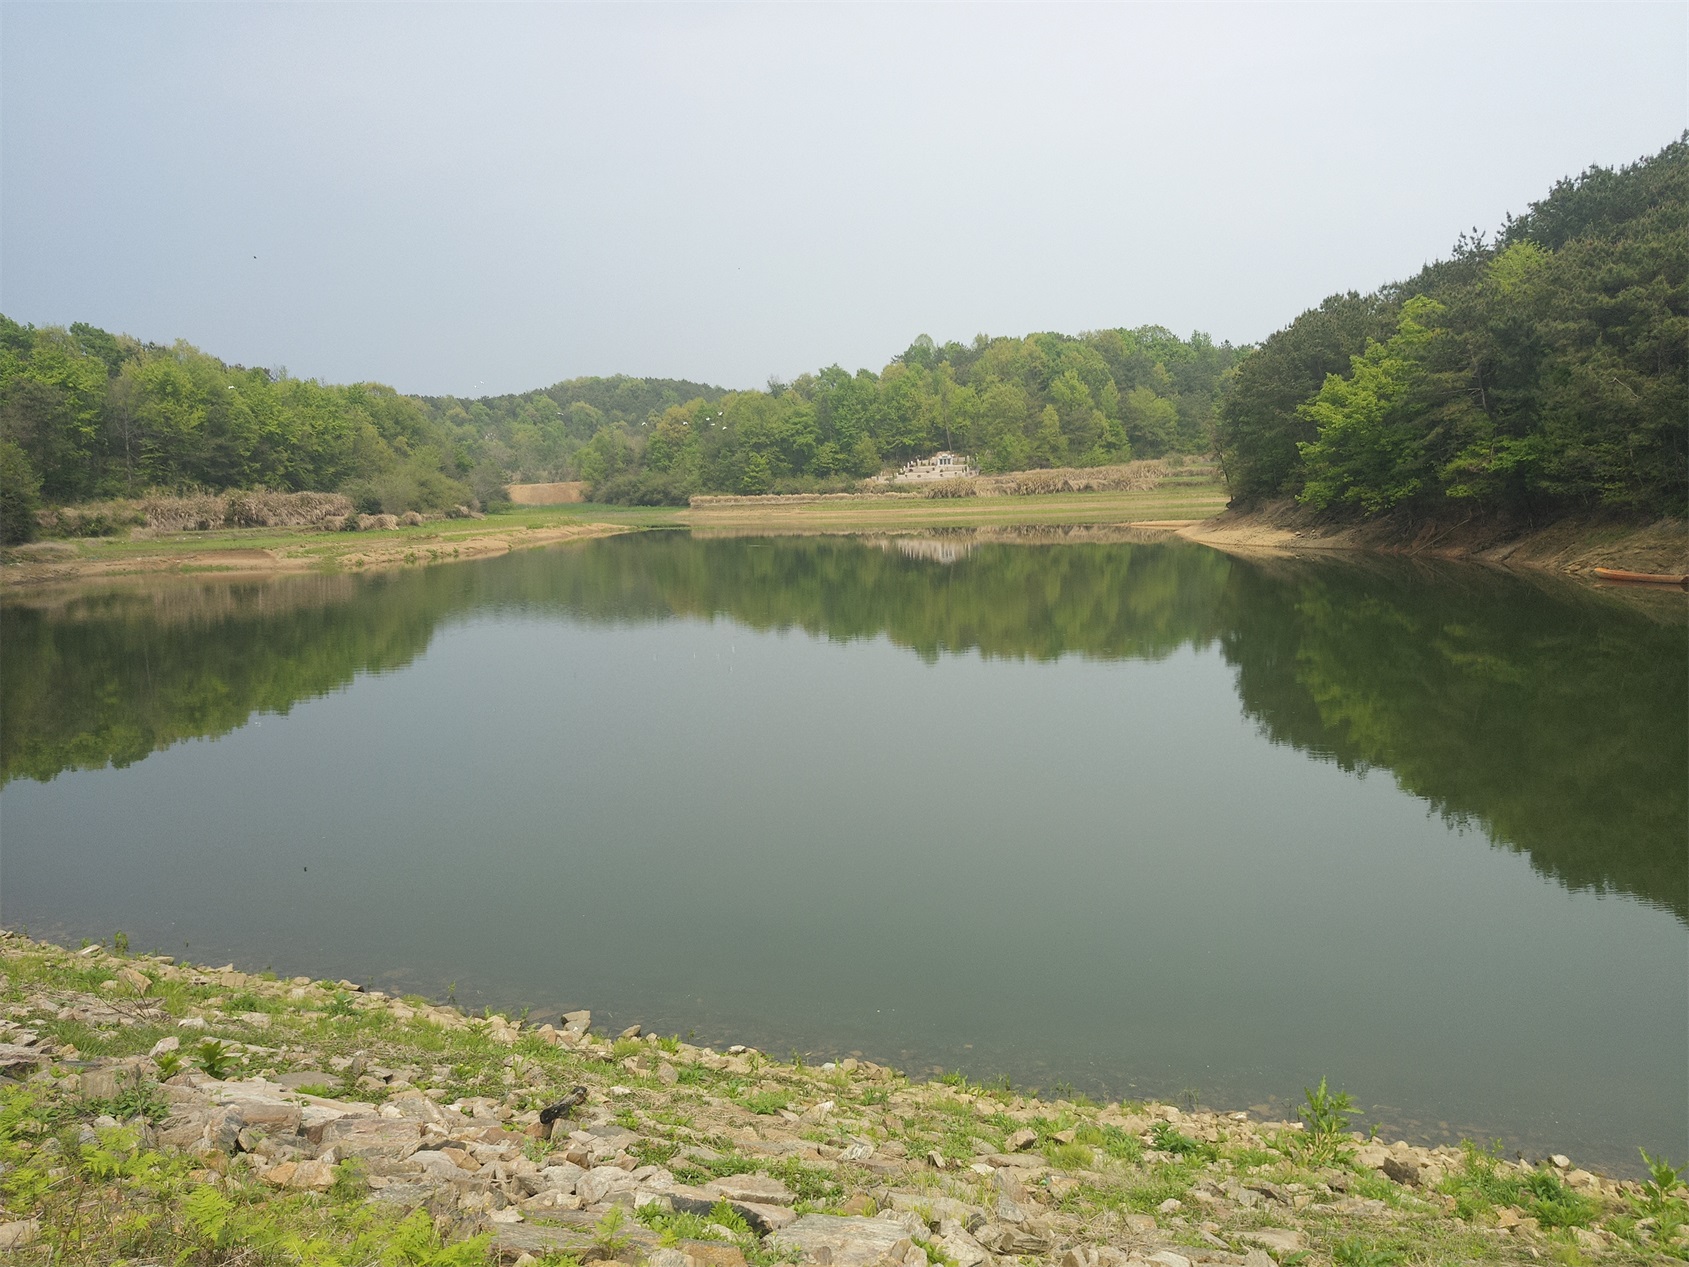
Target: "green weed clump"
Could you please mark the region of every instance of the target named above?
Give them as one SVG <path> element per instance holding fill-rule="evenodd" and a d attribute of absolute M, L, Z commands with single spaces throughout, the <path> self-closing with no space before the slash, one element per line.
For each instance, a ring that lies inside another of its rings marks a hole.
<path fill-rule="evenodd" d="M 614 1259 L 630 1242 L 630 1236 L 624 1228 L 625 1212 L 621 1205 L 612 1205 L 610 1209 L 603 1215 L 593 1229 L 593 1245 L 600 1259 Z"/>
<path fill-rule="evenodd" d="M 123 1262 L 310 1264 L 314 1267 L 486 1267 L 489 1261 L 487 1236 L 446 1245 L 424 1211 L 407 1216 L 362 1203 L 365 1189 L 355 1168 L 343 1163 L 326 1200 L 309 1194 L 274 1194 L 249 1181 L 240 1167 L 209 1181 L 194 1158 L 143 1147 L 138 1131 L 125 1127 L 96 1130 L 94 1143 L 80 1142 L 77 1109 L 68 1102 L 45 1100 L 30 1086 L 0 1088 L 0 1221 L 33 1217 L 40 1223 L 40 1261 L 77 1267 Z"/>
<path fill-rule="evenodd" d="M 1665 1157 L 1653 1158 L 1644 1149 L 1638 1149 L 1644 1163 L 1649 1171 L 1649 1179 L 1644 1182 L 1642 1194 L 1636 1206 L 1644 1216 L 1659 1219 L 1675 1215 L 1680 1223 L 1689 1215 L 1689 1202 L 1675 1194 L 1684 1186 L 1684 1174 L 1689 1168 L 1674 1167 Z"/>
<path fill-rule="evenodd" d="M 1101 1150 L 1110 1157 L 1119 1161 L 1134 1163 L 1141 1159 L 1143 1147 L 1139 1139 L 1118 1127 L 1103 1126 L 1087 1123 L 1076 1130 L 1074 1143 Z"/>
<path fill-rule="evenodd" d="M 1094 1158 L 1091 1149 L 1082 1143 L 1074 1142 L 1065 1144 L 1052 1143 L 1045 1146 L 1044 1155 L 1053 1167 L 1064 1170 L 1088 1169 L 1092 1166 Z"/>
<path fill-rule="evenodd" d="M 124 1122 L 139 1117 L 157 1123 L 169 1116 L 170 1106 L 156 1084 L 137 1075 L 123 1079 L 116 1096 L 109 1099 L 86 1102 L 88 1111 L 95 1115 L 105 1114 Z"/>
<path fill-rule="evenodd" d="M 1558 1173 L 1546 1167 L 1524 1173 L 1501 1167 L 1496 1147 L 1485 1149 L 1467 1141 L 1462 1144 L 1464 1156 L 1461 1167 L 1445 1179 L 1438 1190 L 1454 1198 L 1456 1214 L 1470 1222 L 1501 1206 L 1518 1207 L 1545 1228 L 1556 1229 L 1588 1226 L 1601 1214 L 1599 1204 L 1568 1187 Z"/>
<path fill-rule="evenodd" d="M 1151 1148 L 1178 1157 L 1211 1160 L 1218 1158 L 1218 1150 L 1212 1145 L 1183 1134 L 1167 1122 L 1158 1122 L 1151 1128 Z"/>
<path fill-rule="evenodd" d="M 1352 1155 L 1347 1134 L 1354 1103 L 1346 1091 L 1329 1092 L 1326 1078 L 1322 1076 L 1316 1088 L 1305 1088 L 1305 1102 L 1298 1112 L 1306 1127 L 1299 1150 L 1306 1161 L 1315 1165 L 1331 1165 L 1346 1162 Z"/>
<path fill-rule="evenodd" d="M 1333 1246 L 1333 1261 L 1340 1267 L 1392 1267 L 1409 1261 L 1401 1247 L 1371 1239 L 1357 1236 L 1339 1239 Z"/>
<path fill-rule="evenodd" d="M 206 1075 L 214 1079 L 223 1080 L 233 1069 L 236 1062 L 229 1045 L 212 1037 L 201 1041 L 196 1048 L 195 1061 Z"/>
<path fill-rule="evenodd" d="M 741 1103 L 752 1112 L 759 1115 L 775 1115 L 789 1107 L 790 1101 L 789 1093 L 777 1089 L 754 1093 L 744 1097 Z"/>
<path fill-rule="evenodd" d="M 959 1267 L 958 1260 L 930 1240 L 919 1236 L 913 1236 L 911 1241 L 926 1253 L 929 1263 L 936 1264 L 940 1267 Z"/>
<path fill-rule="evenodd" d="M 689 1212 L 665 1210 L 653 1201 L 637 1209 L 635 1215 L 638 1220 L 658 1233 L 662 1245 L 672 1247 L 683 1239 L 701 1241 L 722 1240 L 719 1230 L 703 1217 Z"/>

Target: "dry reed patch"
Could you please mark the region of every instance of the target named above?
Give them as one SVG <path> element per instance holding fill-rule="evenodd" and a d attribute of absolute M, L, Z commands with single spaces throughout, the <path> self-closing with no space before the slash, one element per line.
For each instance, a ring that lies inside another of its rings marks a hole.
<path fill-rule="evenodd" d="M 45 535 L 63 537 L 111 536 L 130 528 L 142 527 L 155 532 L 209 531 L 226 528 L 318 526 L 331 517 L 351 514 L 352 502 L 341 494 L 313 492 L 284 493 L 261 490 L 235 490 L 224 494 L 151 495 L 133 499 L 113 499 L 45 509 L 38 513 L 38 522 Z"/>
<path fill-rule="evenodd" d="M 1167 464 L 1159 460 L 1143 460 L 1118 465 L 1082 468 L 1051 468 L 936 482 L 923 493 L 930 498 L 978 496 L 1030 496 L 1080 492 L 1144 492 L 1154 490 L 1170 473 Z"/>
<path fill-rule="evenodd" d="M 584 503 L 587 485 L 583 480 L 562 482 L 509 484 L 506 489 L 512 503 L 520 505 L 555 505 Z"/>

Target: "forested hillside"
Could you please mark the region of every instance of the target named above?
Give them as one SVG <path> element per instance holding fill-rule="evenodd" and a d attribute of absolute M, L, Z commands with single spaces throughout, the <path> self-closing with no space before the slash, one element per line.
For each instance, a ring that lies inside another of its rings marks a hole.
<path fill-rule="evenodd" d="M 923 335 L 877 374 L 863 369 L 853 374 L 835 366 L 760 390 L 703 395 L 654 413 L 639 426 L 603 425 L 571 459 L 575 473 L 594 484 L 598 498 L 652 502 L 679 501 L 698 490 L 743 493 L 840 487 L 918 455 L 945 448 L 972 454 L 987 473 L 1037 467 L 1098 465 L 1171 452 L 1203 452 L 1211 447 L 1213 409 L 1222 383 L 1239 352 L 1197 333 L 1185 341 L 1158 326 L 1069 336 L 1047 333 L 938 345 Z M 532 396 L 477 403 L 499 420 L 531 407 Z"/>
<path fill-rule="evenodd" d="M 1688 134 L 1656 155 L 1616 171 L 1599 167 L 1561 183 L 1490 239 L 1475 233 L 1461 238 L 1450 259 L 1429 265 L 1416 277 L 1372 293 L 1335 295 L 1265 341 L 1240 366 L 1218 410 L 1217 442 L 1234 497 L 1245 505 L 1289 495 L 1316 509 L 1364 516 L 1399 511 L 1418 518 L 1481 511 L 1540 517 L 1585 510 L 1682 515 L 1689 500 L 1689 138 Z"/>
<path fill-rule="evenodd" d="M 10 504 L 33 487 L 47 504 L 136 495 L 148 490 L 253 488 L 347 492 L 365 512 L 434 511 L 473 499 L 496 501 L 504 484 L 520 480 L 585 479 L 605 498 L 680 502 L 693 492 L 838 487 L 940 446 L 974 453 L 986 471 L 1092 464 L 1210 448 L 1214 404 L 1238 352 L 1198 334 L 1187 341 L 1157 327 L 936 345 L 924 335 L 878 373 L 830 368 L 761 390 L 734 392 L 677 379 L 579 378 L 520 395 L 484 398 L 410 397 L 378 384 L 334 386 L 226 363 L 185 343 L 152 345 L 83 324 L 36 329 L 0 316 L 0 470 Z"/>

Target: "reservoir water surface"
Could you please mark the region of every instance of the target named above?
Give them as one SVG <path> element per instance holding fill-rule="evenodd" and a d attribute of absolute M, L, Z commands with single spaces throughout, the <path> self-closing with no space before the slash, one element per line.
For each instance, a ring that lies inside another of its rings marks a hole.
<path fill-rule="evenodd" d="M 338 978 L 539 1015 L 588 1006 L 610 1031 L 627 1024 L 821 1058 L 855 1052 L 904 1067 L 1112 1097 L 1156 1096 L 1285 1112 L 1323 1074 L 1393 1138 L 1472 1138 L 1629 1169 L 1638 1145 L 1679 1158 L 1689 1152 L 1689 637 L 1682 594 L 1630 594 L 1479 568 L 1376 559 L 1240 560 L 1192 544 L 1093 539 L 721 538 L 652 533 L 387 575 L 157 580 L 11 595 L 0 608 L 0 920 L 52 939 L 111 938 L 195 960 Z"/>

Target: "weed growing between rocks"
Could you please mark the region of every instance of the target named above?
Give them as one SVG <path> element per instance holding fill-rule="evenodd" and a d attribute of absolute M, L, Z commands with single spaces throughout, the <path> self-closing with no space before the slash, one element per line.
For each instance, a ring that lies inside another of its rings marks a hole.
<path fill-rule="evenodd" d="M 469 1267 L 487 1262 L 487 1238 L 470 1238 L 448 1247 L 426 1215 L 364 1205 L 355 1189 L 331 1186 L 326 1201 L 303 1195 L 279 1196 L 232 1172 L 198 1164 L 201 1159 L 144 1145 L 142 1130 L 122 1125 L 87 1126 L 68 1102 L 43 1096 L 26 1085 L 0 1087 L 0 1194 L 8 1211 L 25 1214 L 3 1244 L 28 1262 L 35 1247 L 46 1248 L 53 1262 L 99 1264 L 144 1260 L 192 1265 L 308 1263 L 322 1267 L 382 1264 L 391 1267 Z"/>

